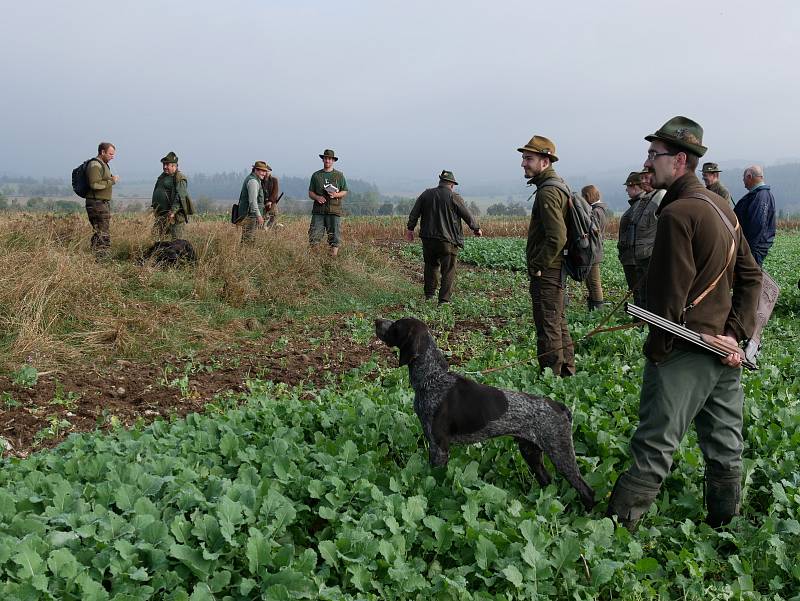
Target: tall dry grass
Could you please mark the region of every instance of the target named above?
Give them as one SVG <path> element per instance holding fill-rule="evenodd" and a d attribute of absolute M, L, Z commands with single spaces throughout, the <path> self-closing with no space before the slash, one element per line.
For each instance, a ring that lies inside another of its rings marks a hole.
<path fill-rule="evenodd" d="M 365 297 L 377 290 L 398 290 L 401 286 L 387 254 L 355 228 L 345 226 L 343 247 L 337 259 L 330 257 L 325 244 L 310 250 L 307 238 L 308 219 L 284 219 L 285 228 L 260 232 L 253 247 L 240 247 L 241 230 L 223 221 L 200 220 L 187 225 L 186 236 L 195 247 L 199 259 L 195 267 L 163 270 L 150 263 L 140 264 L 137 260 L 151 243 L 152 217 L 145 215 L 111 217 L 111 258 L 99 262 L 89 250 L 91 230 L 84 216 L 14 215 L 0 217 L 0 369 L 7 371 L 30 359 L 41 369 L 59 367 L 86 360 L 101 361 L 116 357 L 146 356 L 230 341 L 244 330 L 253 330 L 253 314 L 262 321 L 291 309 L 324 315 L 324 303 L 339 294 Z"/>

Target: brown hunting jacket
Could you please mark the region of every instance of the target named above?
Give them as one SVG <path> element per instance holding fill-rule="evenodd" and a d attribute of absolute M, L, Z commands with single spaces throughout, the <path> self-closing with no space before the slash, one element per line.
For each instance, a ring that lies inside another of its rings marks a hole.
<path fill-rule="evenodd" d="M 425 190 L 417 199 L 408 219 L 407 230 L 414 230 L 418 220 L 421 219 L 420 230 L 420 238 L 442 240 L 463 248 L 464 241 L 461 220 L 467 223 L 471 230 L 476 233 L 480 227 L 466 208 L 462 197 L 445 185 Z"/>
<path fill-rule="evenodd" d="M 529 277 L 534 277 L 535 272 L 550 268 L 556 268 L 561 266 L 563 253 L 567 240 L 566 218 L 569 200 L 565 192 L 553 186 L 542 186 L 548 179 L 561 179 L 552 167 L 548 167 L 545 171 L 531 179 L 528 183 L 537 186 L 529 224 L 526 251 L 526 255 Z"/>
<path fill-rule="evenodd" d="M 687 173 L 672 183 L 660 204 L 655 242 L 650 260 L 647 285 L 649 311 L 679 324 L 685 314 L 685 325 L 691 330 L 712 335 L 730 333 L 740 342 L 753 334 L 761 282 L 761 270 L 754 260 L 740 227 L 735 229 L 735 253 L 729 264 L 728 257 L 733 238 L 718 213 L 704 200 L 690 196 L 705 195 L 720 209 L 733 226 L 737 226 L 737 219 L 728 202 L 705 188 L 693 173 Z M 655 363 L 664 360 L 673 348 L 698 351 L 696 347 L 651 325 L 644 347 L 644 354 Z M 720 274 L 724 273 L 715 288 L 693 308 L 684 311 Z"/>
<path fill-rule="evenodd" d="M 721 182 L 717 181 L 708 186 L 708 190 L 709 190 L 720 196 L 726 200 L 733 206 L 733 200 L 731 194 Z"/>

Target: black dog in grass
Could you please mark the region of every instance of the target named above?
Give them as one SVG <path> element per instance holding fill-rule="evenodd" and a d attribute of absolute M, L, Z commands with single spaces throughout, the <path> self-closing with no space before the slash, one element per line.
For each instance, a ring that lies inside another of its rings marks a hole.
<path fill-rule="evenodd" d="M 140 264 L 152 259 L 158 267 L 169 267 L 178 266 L 182 264 L 194 264 L 198 260 L 194 249 L 192 245 L 189 241 L 181 239 L 177 239 L 172 241 L 157 241 L 143 253 Z"/>
<path fill-rule="evenodd" d="M 429 445 L 429 458 L 431 466 L 445 466 L 448 461 L 450 444 L 469 444 L 508 434 L 516 439 L 521 453 L 541 486 L 549 485 L 551 477 L 544 465 L 542 454 L 546 453 L 559 473 L 563 475 L 577 491 L 587 512 L 594 506 L 594 492 L 582 478 L 577 465 L 572 440 L 571 414 L 567 407 L 548 398 L 483 385 L 448 371 L 448 365 L 425 324 L 416 318 L 405 318 L 395 321 L 376 319 L 375 326 L 377 337 L 389 346 L 400 348 L 400 365 L 408 365 L 411 384 L 415 392 L 414 407 Z"/>

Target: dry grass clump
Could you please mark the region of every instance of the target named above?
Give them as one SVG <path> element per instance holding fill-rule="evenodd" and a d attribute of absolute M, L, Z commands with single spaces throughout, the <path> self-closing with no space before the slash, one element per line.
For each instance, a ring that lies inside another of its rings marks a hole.
<path fill-rule="evenodd" d="M 345 220 L 344 245 L 338 258 L 330 258 L 326 243 L 310 250 L 307 239 L 308 219 L 284 219 L 285 228 L 259 232 L 253 246 L 240 247 L 241 230 L 224 221 L 198 220 L 188 225 L 185 234 L 195 247 L 198 257 L 197 265 L 165 270 L 138 260 L 151 241 L 152 216 L 112 216 L 111 229 L 112 246 L 109 259 L 97 261 L 89 249 L 91 229 L 84 216 L 30 216 L 18 215 L 0 217 L 0 369 L 7 371 L 30 359 L 42 370 L 79 361 L 177 352 L 188 347 L 228 342 L 243 330 L 251 330 L 265 318 L 285 314 L 288 309 L 298 309 L 321 315 L 338 295 L 365 298 L 377 290 L 396 290 L 400 287 L 389 257 L 370 242 L 360 242 Z"/>

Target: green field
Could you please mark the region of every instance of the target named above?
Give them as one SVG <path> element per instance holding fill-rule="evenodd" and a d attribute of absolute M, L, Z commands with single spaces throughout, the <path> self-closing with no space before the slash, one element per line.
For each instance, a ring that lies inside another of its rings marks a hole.
<path fill-rule="evenodd" d="M 384 318 L 414 315 L 427 322 L 456 369 L 484 383 L 551 396 L 571 407 L 579 465 L 600 503 L 586 516 L 570 486 L 560 477 L 541 490 L 509 438 L 453 449 L 447 469 L 430 470 L 406 372 L 375 359 L 323 389 L 291 388 L 275 383 L 251 380 L 248 395 L 223 395 L 205 414 L 102 435 L 74 435 L 58 448 L 23 459 L 4 460 L 0 474 L 0 599 L 168 600 L 277 599 L 665 599 L 800 599 L 800 414 L 798 258 L 800 235 L 783 234 L 764 265 L 784 289 L 767 330 L 758 372 L 745 372 L 745 468 L 742 516 L 720 532 L 705 526 L 702 499 L 703 461 L 693 432 L 684 440 L 660 497 L 634 536 L 603 516 L 608 495 L 627 458 L 627 444 L 636 425 L 644 332 L 632 329 L 580 341 L 576 349 L 577 375 L 567 380 L 539 374 L 526 277 L 519 267 L 525 241 L 510 239 L 469 239 L 462 258 L 478 267 L 460 269 L 453 304 L 441 308 L 413 299 L 385 311 Z M 568 321 L 577 341 L 600 320 L 598 313 L 586 313 L 582 287 L 572 284 Z M 610 243 L 602 272 L 609 301 L 621 298 L 624 279 Z M 365 343 L 372 339 L 372 315 L 354 314 L 344 335 Z M 466 322 L 482 324 L 480 329 L 459 327 Z"/>

